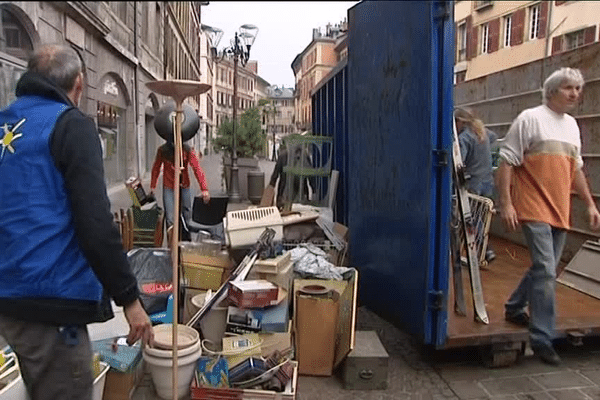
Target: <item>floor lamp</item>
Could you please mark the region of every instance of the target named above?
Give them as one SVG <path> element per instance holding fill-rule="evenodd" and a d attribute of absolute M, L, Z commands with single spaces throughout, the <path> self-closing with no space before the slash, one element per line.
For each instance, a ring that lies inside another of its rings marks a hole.
<path fill-rule="evenodd" d="M 173 233 L 171 241 L 169 244 L 171 251 L 173 274 L 173 315 L 172 332 L 173 364 L 172 372 L 173 400 L 178 400 L 178 347 L 177 340 L 179 284 L 178 258 L 178 251 L 180 207 L 180 189 L 179 191 L 181 171 L 183 167 L 181 126 L 183 113 L 183 101 L 188 97 L 202 94 L 210 89 L 211 85 L 201 83 L 196 81 L 178 80 L 170 80 L 166 81 L 157 81 L 145 83 L 147 87 L 154 92 L 161 95 L 171 97 L 176 103 L 175 123 L 173 125 L 173 131 L 175 152 L 174 163 L 175 167 L 174 180 L 174 213 L 173 220 L 177 221 L 173 226 Z"/>

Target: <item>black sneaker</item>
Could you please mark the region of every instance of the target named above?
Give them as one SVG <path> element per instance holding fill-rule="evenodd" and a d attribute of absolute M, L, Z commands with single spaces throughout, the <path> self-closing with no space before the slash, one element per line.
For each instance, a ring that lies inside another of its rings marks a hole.
<path fill-rule="evenodd" d="M 557 366 L 561 364 L 561 359 L 552 347 L 548 346 L 542 346 L 538 347 L 531 347 L 535 355 L 540 358 L 541 361 L 547 364 Z"/>
<path fill-rule="evenodd" d="M 525 312 L 521 312 L 517 314 L 510 314 L 506 313 L 505 316 L 505 320 L 514 324 L 525 327 L 529 327 L 529 317 L 527 313 Z"/>

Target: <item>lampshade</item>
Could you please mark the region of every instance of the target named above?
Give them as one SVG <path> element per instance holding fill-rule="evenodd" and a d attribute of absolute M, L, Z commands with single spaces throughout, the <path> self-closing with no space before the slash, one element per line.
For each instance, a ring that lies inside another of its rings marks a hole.
<path fill-rule="evenodd" d="M 160 137 L 169 142 L 173 143 L 174 139 L 173 134 L 173 126 L 175 118 L 175 114 L 176 106 L 172 100 L 159 109 L 155 117 L 154 124 L 155 129 Z M 195 136 L 199 129 L 200 124 L 200 120 L 197 113 L 191 106 L 184 104 L 183 107 L 183 119 L 181 128 L 182 141 L 187 141 Z"/>

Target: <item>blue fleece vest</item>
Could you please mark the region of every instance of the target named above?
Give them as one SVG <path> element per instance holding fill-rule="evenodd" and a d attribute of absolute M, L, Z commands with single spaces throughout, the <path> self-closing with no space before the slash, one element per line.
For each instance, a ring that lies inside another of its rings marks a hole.
<path fill-rule="evenodd" d="M 35 96 L 22 96 L 7 108 L 0 112 L 0 298 L 22 298 L 35 297 L 100 302 L 102 294 L 102 287 L 80 248 L 75 232 L 72 215 L 63 177 L 55 166 L 50 150 L 50 138 L 58 118 L 71 106 L 52 100 Z"/>

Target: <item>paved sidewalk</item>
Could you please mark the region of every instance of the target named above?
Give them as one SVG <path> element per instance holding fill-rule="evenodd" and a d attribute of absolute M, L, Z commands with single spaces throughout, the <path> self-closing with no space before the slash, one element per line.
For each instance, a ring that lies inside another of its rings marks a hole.
<path fill-rule="evenodd" d="M 437 351 L 424 347 L 409 335 L 403 332 L 365 308 L 359 307 L 357 330 L 376 330 L 389 355 L 389 384 L 387 390 L 371 391 L 344 391 L 339 377 L 318 377 L 300 376 L 297 390 L 297 400 L 455 400 L 561 400 L 600 399 L 600 339 L 586 338 L 582 347 L 574 347 L 566 343 L 558 342 L 557 350 L 563 359 L 563 364 L 559 367 L 548 366 L 542 363 L 528 351 L 520 363 L 507 368 L 489 369 L 480 362 L 477 350 L 473 348 L 465 348 L 454 350 Z M 147 373 L 144 380 L 133 396 L 134 400 L 157 400 L 150 377 Z"/>

